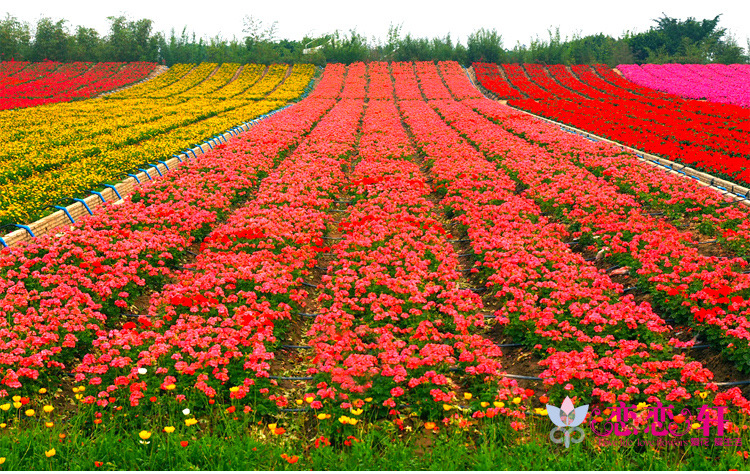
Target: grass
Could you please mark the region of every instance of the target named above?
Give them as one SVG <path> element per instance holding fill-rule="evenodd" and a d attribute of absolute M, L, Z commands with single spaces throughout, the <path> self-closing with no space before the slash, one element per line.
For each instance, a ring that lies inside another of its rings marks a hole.
<path fill-rule="evenodd" d="M 239 410 L 228 414 L 225 407 L 202 407 L 187 415 L 170 406 L 129 411 L 127 407 L 121 410 L 103 409 L 99 418 L 96 406 L 80 405 L 65 412 L 56 409 L 50 414 L 38 409 L 32 417 L 24 415 L 26 407 L 4 411 L 5 427 L 0 428 L 0 459 L 5 458 L 0 469 L 21 470 L 381 470 L 710 470 L 747 469 L 747 460 L 736 451 L 746 451 L 750 436 L 747 429 L 741 432 L 742 447 L 716 447 L 711 439 L 707 447 L 637 446 L 637 440 L 656 440 L 651 434 L 627 438 L 636 445 L 627 447 L 599 446 L 599 439 L 585 426 L 586 439 L 567 448 L 549 441 L 549 432 L 553 425 L 546 417 L 533 418 L 523 430 L 515 431 L 506 418 L 474 420 L 456 412 L 444 421 L 436 420 L 436 431 L 426 429 L 424 421 L 412 416 L 367 421 L 363 416 L 355 426 L 341 424 L 335 415 L 326 420 L 319 420 L 310 413 L 284 415 L 277 421 Z M 198 424 L 186 426 L 185 419 L 198 419 Z M 174 426 L 173 433 L 163 432 L 164 426 Z M 143 430 L 151 433 L 145 441 L 140 435 Z"/>

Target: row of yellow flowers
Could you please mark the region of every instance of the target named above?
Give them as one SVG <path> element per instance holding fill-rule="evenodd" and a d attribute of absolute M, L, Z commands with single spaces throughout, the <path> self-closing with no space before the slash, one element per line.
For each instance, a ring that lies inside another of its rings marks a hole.
<path fill-rule="evenodd" d="M 0 112 L 0 224 L 11 222 L 24 223 L 32 221 L 51 211 L 43 207 L 60 202 L 66 196 L 81 195 L 105 182 L 118 182 L 122 177 L 122 173 L 140 164 L 165 159 L 227 129 L 283 106 L 285 102 L 300 96 L 314 73 L 313 66 L 293 67 L 288 78 L 289 65 L 267 66 L 207 63 L 199 65 L 178 65 L 152 80 L 163 87 L 155 89 L 150 81 L 108 97 L 77 102 Z"/>

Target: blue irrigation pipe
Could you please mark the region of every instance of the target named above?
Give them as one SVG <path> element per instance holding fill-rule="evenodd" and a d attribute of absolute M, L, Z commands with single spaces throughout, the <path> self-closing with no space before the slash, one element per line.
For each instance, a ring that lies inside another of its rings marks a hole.
<path fill-rule="evenodd" d="M 727 386 L 746 385 L 750 385 L 750 379 L 745 381 L 726 382 L 716 383 L 717 386 Z"/>
<path fill-rule="evenodd" d="M 149 180 L 153 180 L 153 179 L 150 174 L 149 174 L 147 170 L 140 168 L 137 169 L 142 172 L 143 172 L 148 176 Z"/>
<path fill-rule="evenodd" d="M 89 192 L 96 195 L 101 199 L 103 203 L 106 203 L 106 201 L 102 194 L 99 192 L 91 190 Z"/>
<path fill-rule="evenodd" d="M 5 242 L 3 238 L 0 238 L 0 242 L 3 246 L 3 247 L 7 248 L 9 247 L 6 242 Z"/>
<path fill-rule="evenodd" d="M 66 207 L 61 206 L 57 205 L 53 205 L 51 206 L 47 206 L 49 207 L 61 210 L 65 213 L 72 223 L 75 224 L 75 220 L 74 219 Z"/>
<path fill-rule="evenodd" d="M 206 153 L 205 152 L 202 147 L 201 144 L 197 144 L 199 145 L 195 145 L 201 150 L 202 153 Z"/>
<path fill-rule="evenodd" d="M 113 190 L 119 199 L 122 199 L 122 197 L 117 189 L 114 185 L 107 184 L 103 184 L 103 186 L 109 188 Z"/>
<path fill-rule="evenodd" d="M 162 172 L 159 169 L 157 165 L 149 163 L 146 163 L 147 165 L 156 169 L 159 175 L 159 176 L 163 176 Z"/>
<path fill-rule="evenodd" d="M 81 203 L 86 209 L 90 215 L 93 215 L 93 213 L 87 203 L 82 199 L 70 197 L 66 198 L 68 199 L 77 202 Z"/>
<path fill-rule="evenodd" d="M 11 223 L 0 226 L 0 228 L 9 227 L 14 227 L 26 230 L 30 235 L 31 237 L 35 237 L 34 233 L 33 232 L 29 226 L 20 224 Z"/>
<path fill-rule="evenodd" d="M 176 158 L 181 164 L 183 161 L 180 157 L 179 155 L 172 155 L 172 157 Z"/>
<path fill-rule="evenodd" d="M 126 173 L 126 175 L 132 177 L 140 184 L 141 182 L 139 178 L 134 174 Z"/>
<path fill-rule="evenodd" d="M 157 160 L 157 161 L 165 166 L 166 170 L 170 170 L 170 169 L 166 161 L 161 160 Z"/>
<path fill-rule="evenodd" d="M 189 151 L 193 154 L 193 158 L 197 158 L 197 155 L 193 149 L 192 148 L 187 151 Z"/>

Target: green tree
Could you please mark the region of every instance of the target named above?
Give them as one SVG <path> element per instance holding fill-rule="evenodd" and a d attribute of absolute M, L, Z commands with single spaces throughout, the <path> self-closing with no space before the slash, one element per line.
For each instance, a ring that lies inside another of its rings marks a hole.
<path fill-rule="evenodd" d="M 122 15 L 118 17 L 108 17 L 110 24 L 110 31 L 106 41 L 104 60 L 113 61 L 159 61 L 159 35 L 152 34 L 152 19 L 143 19 L 135 21 L 130 21 Z"/>
<path fill-rule="evenodd" d="M 488 30 L 482 28 L 470 34 L 467 40 L 467 60 L 470 62 L 476 62 L 478 61 L 500 63 L 504 62 L 505 56 L 505 50 L 503 49 L 502 36 L 497 33 L 496 29 Z"/>
<path fill-rule="evenodd" d="M 94 62 L 101 61 L 102 55 L 103 43 L 96 29 L 77 26 L 75 35 L 71 38 L 70 59 L 74 61 L 89 61 Z"/>
<path fill-rule="evenodd" d="M 25 60 L 29 58 L 31 41 L 31 35 L 29 25 L 20 21 L 7 13 L 6 17 L 0 21 L 0 60 L 7 61 L 12 59 L 17 60 Z"/>
<path fill-rule="evenodd" d="M 69 60 L 69 38 L 65 26 L 66 20 L 63 19 L 56 22 L 46 17 L 41 17 L 37 23 L 33 43 L 31 49 L 31 61 L 51 60 L 63 62 Z"/>

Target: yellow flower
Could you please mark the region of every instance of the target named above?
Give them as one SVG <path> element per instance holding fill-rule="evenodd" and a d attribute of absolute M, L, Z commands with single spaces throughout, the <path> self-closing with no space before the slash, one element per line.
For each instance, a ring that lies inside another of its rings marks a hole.
<path fill-rule="evenodd" d="M 33 417 L 35 415 L 35 411 L 32 409 L 28 409 L 25 411 L 25 415 L 29 417 Z"/>
<path fill-rule="evenodd" d="M 52 428 L 54 426 L 54 422 L 48 421 L 46 423 L 45 421 L 45 426 L 49 428 Z"/>
<path fill-rule="evenodd" d="M 691 425 L 691 427 L 693 430 L 697 430 L 697 429 L 701 428 L 701 424 L 696 422 Z"/>
<path fill-rule="evenodd" d="M 483 408 L 485 408 L 489 406 L 489 403 L 484 401 L 480 403 L 480 406 Z"/>
<path fill-rule="evenodd" d="M 47 413 L 49 413 L 53 411 L 54 409 L 55 408 L 51 405 L 46 405 L 43 407 L 43 411 Z"/>
<path fill-rule="evenodd" d="M 709 393 L 704 391 L 699 394 L 701 398 L 701 399 L 705 400 L 708 397 Z"/>
<path fill-rule="evenodd" d="M 344 415 L 343 415 L 337 420 L 342 424 L 348 424 L 350 419 L 350 418 Z"/>
<path fill-rule="evenodd" d="M 367 402 L 368 403 L 373 401 L 373 398 L 371 397 L 367 397 L 366 399 L 365 397 L 365 402 Z"/>
<path fill-rule="evenodd" d="M 520 404 L 522 400 L 520 397 L 514 397 L 516 398 L 512 398 L 514 399 L 512 400 L 514 404 Z"/>
<path fill-rule="evenodd" d="M 464 395 L 464 399 L 467 400 L 471 400 L 473 396 L 471 393 L 467 392 L 465 392 Z"/>
<path fill-rule="evenodd" d="M 21 397 L 17 395 L 18 396 L 13 396 L 12 398 L 13 402 L 20 402 L 21 398 Z"/>
<path fill-rule="evenodd" d="M 321 413 L 317 415 L 317 417 L 319 420 L 323 420 L 331 418 L 331 414 Z"/>
<path fill-rule="evenodd" d="M 0 428 L 4 428 L 8 425 L 6 423 L 0 423 Z"/>
<path fill-rule="evenodd" d="M 231 393 L 237 393 L 239 391 L 239 387 L 235 386 L 233 387 L 231 387 L 230 390 Z"/>
<path fill-rule="evenodd" d="M 139 437 L 143 440 L 147 440 L 151 437 L 152 433 L 148 431 L 144 430 L 143 430 L 139 433 Z"/>
<path fill-rule="evenodd" d="M 43 394 L 47 393 L 47 389 L 45 388 L 40 388 L 38 391 L 39 394 Z"/>
<path fill-rule="evenodd" d="M 548 413 L 546 409 L 542 408 L 535 408 L 534 410 L 537 415 L 541 415 L 546 416 Z"/>
<path fill-rule="evenodd" d="M 45 452 L 45 456 L 49 458 L 50 457 L 54 456 L 56 453 L 56 452 L 55 448 L 53 448 Z"/>
<path fill-rule="evenodd" d="M 164 428 L 164 431 L 167 433 L 171 433 L 175 431 L 175 427 L 173 426 L 168 426 Z"/>
<path fill-rule="evenodd" d="M 431 430 L 435 429 L 436 425 L 436 423 L 432 422 L 426 422 L 424 425 L 425 429 L 430 430 Z"/>
<path fill-rule="evenodd" d="M 301 405 L 305 402 L 304 401 L 300 399 L 296 399 L 295 402 L 297 405 Z"/>
<path fill-rule="evenodd" d="M 362 414 L 363 410 L 364 409 L 350 409 L 350 412 L 354 415 L 358 415 Z"/>
<path fill-rule="evenodd" d="M 193 418 L 189 418 L 191 419 L 186 419 L 185 422 L 186 426 L 190 426 L 194 425 L 198 423 L 197 419 Z"/>
<path fill-rule="evenodd" d="M 21 402 L 13 402 L 14 409 L 15 408 L 17 409 L 21 408 L 22 405 Z"/>
<path fill-rule="evenodd" d="M 443 407 L 444 410 L 447 411 L 451 410 L 453 408 L 452 406 L 448 404 L 444 404 Z"/>
<path fill-rule="evenodd" d="M 268 428 L 272 431 L 276 429 L 277 425 L 277 423 L 272 423 L 268 425 Z"/>
<path fill-rule="evenodd" d="M 10 403 L 5 403 L 7 404 L 0 405 L 0 409 L 4 411 L 8 411 L 10 409 L 11 405 Z"/>
<path fill-rule="evenodd" d="M 349 418 L 348 420 L 348 424 L 352 425 L 356 425 L 358 421 L 358 419 L 353 418 Z"/>
<path fill-rule="evenodd" d="M 636 409 L 639 411 L 644 409 L 648 407 L 649 405 L 644 402 L 640 402 L 639 404 L 638 402 Z"/>
<path fill-rule="evenodd" d="M 174 384 L 170 384 L 166 386 L 165 385 L 165 389 L 170 391 L 175 389 L 176 387 L 176 385 Z"/>
<path fill-rule="evenodd" d="M 504 408 L 505 405 L 504 402 L 498 401 L 494 401 L 493 404 L 496 408 Z"/>
<path fill-rule="evenodd" d="M 311 396 L 307 396 L 309 397 L 305 397 L 304 401 L 307 403 L 312 403 L 315 399 L 315 397 Z"/>
<path fill-rule="evenodd" d="M 3 465 L 6 460 L 6 458 L 4 457 L 0 457 L 0 466 L 2 463 Z"/>
<path fill-rule="evenodd" d="M 75 395 L 75 399 L 77 400 L 81 400 L 83 397 L 83 395 L 79 393 Z"/>

